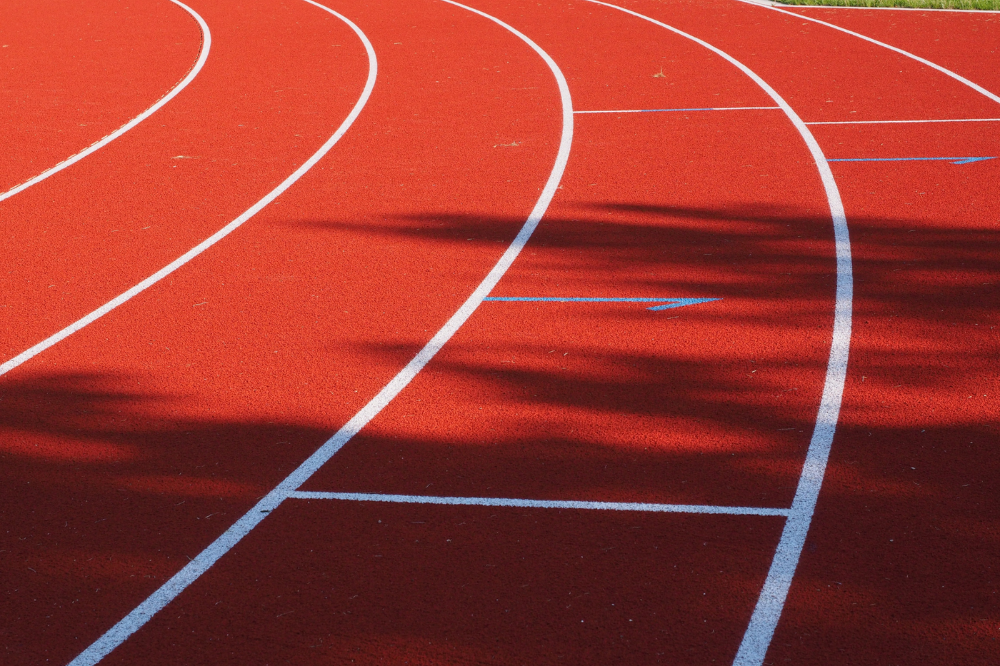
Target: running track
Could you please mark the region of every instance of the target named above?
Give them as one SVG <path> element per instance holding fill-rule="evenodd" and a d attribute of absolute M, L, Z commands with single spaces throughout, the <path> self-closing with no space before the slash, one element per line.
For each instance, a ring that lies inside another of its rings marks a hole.
<path fill-rule="evenodd" d="M 2 405 L 4 600 L 0 617 L 4 663 L 350 663 L 989 664 L 1000 656 L 996 567 L 998 463 L 997 179 L 1000 157 L 998 15 L 822 9 L 780 11 L 730 0 L 693 3 L 632 0 L 618 9 L 595 2 L 479 0 L 467 7 L 439 0 L 399 3 L 287 0 L 98 2 L 5 5 L 0 31 L 6 151 L 0 186 L 6 192 L 78 154 L 79 160 L 0 202 L 5 232 Z M 831 26 L 879 40 L 922 61 Z"/>

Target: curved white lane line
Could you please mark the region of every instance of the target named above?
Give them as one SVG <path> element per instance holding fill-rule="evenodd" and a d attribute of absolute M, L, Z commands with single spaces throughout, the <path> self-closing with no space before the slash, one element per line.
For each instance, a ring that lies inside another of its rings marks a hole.
<path fill-rule="evenodd" d="M 586 1 L 616 9 L 653 23 L 703 46 L 738 68 L 758 85 L 780 106 L 806 143 L 819 171 L 829 205 L 835 236 L 837 278 L 832 341 L 823 391 L 815 426 L 792 506 L 767 577 L 734 663 L 740 666 L 761 666 L 782 611 L 807 534 L 822 483 L 839 414 L 846 375 L 851 334 L 853 285 L 851 253 L 847 222 L 839 192 L 829 165 L 819 145 L 806 125 L 785 100 L 759 76 L 739 61 L 711 44 L 671 26 L 628 9 L 597 0 Z"/>
<path fill-rule="evenodd" d="M 0 201 L 7 199 L 65 169 L 110 143 L 130 130 L 164 106 L 185 88 L 199 73 L 207 60 L 211 44 L 211 34 L 208 26 L 199 14 L 189 7 L 178 0 L 169 0 L 191 14 L 200 27 L 203 37 L 202 48 L 198 59 L 188 75 L 160 100 L 123 126 L 88 147 L 29 180 L 7 191 L 0 194 Z"/>
<path fill-rule="evenodd" d="M 737 0 L 749 4 L 758 6 L 798 18 L 820 24 L 882 47 L 912 59 L 936 70 L 960 82 L 985 96 L 995 102 L 1000 103 L 1000 97 L 975 83 L 946 68 L 914 54 L 867 36 L 833 24 L 806 15 L 780 8 L 776 6 L 763 4 L 749 0 Z"/>
<path fill-rule="evenodd" d="M 0 377 L 116 308 L 172 273 L 223 239 L 273 201 L 312 168 L 342 137 L 357 118 L 368 99 L 374 86 L 377 67 L 375 56 L 370 43 L 360 30 L 346 18 L 311 0 L 303 0 L 334 14 L 348 24 L 361 38 L 368 53 L 370 66 L 367 83 L 361 96 L 348 116 L 333 135 L 302 165 L 275 188 L 236 219 L 171 263 L 110 301 L 36 345 L 0 365 Z"/>
<path fill-rule="evenodd" d="M 468 299 L 415 357 L 361 410 L 311 456 L 187 565 L 74 660 L 69 666 L 92 666 L 123 642 L 211 567 L 326 462 L 388 404 L 423 368 L 474 312 L 508 269 L 525 245 L 543 216 L 557 189 L 568 160 L 573 130 L 573 111 L 568 86 L 563 75 L 553 60 L 525 35 L 494 17 L 451 0 L 441 0 L 489 19 L 516 35 L 542 57 L 553 73 L 558 83 L 563 109 L 563 128 L 555 164 L 537 202 L 519 233 L 497 263 Z M 328 10 L 350 24 L 364 42 L 371 58 L 373 83 L 375 55 L 368 41 L 356 26 L 341 15 L 310 0 L 305 1 Z"/>

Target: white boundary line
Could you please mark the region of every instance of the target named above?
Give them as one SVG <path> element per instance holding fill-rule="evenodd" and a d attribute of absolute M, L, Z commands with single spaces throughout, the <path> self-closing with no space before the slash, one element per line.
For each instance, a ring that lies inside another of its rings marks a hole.
<path fill-rule="evenodd" d="M 845 125 L 868 124 L 901 124 L 924 123 L 948 123 L 971 122 L 1000 122 L 1000 118 L 974 118 L 970 119 L 929 119 L 907 120 L 872 120 L 850 121 L 826 121 L 806 122 L 805 125 Z"/>
<path fill-rule="evenodd" d="M 759 86 L 782 108 L 805 142 L 817 166 L 828 200 L 835 236 L 837 278 L 836 295 L 832 341 L 822 396 L 814 429 L 792 506 L 763 588 L 734 662 L 737 666 L 761 666 L 779 620 L 810 525 L 822 483 L 839 415 L 846 375 L 851 335 L 853 286 L 851 251 L 847 222 L 839 192 L 830 167 L 818 143 L 806 125 L 786 101 L 760 77 L 746 66 L 717 47 L 666 24 L 628 9 L 597 0 L 586 1 L 616 9 L 653 23 L 703 46 L 738 68 Z"/>
<path fill-rule="evenodd" d="M 0 376 L 2 376 L 123 304 L 177 270 L 233 232 L 284 192 L 314 166 L 342 137 L 357 118 L 368 99 L 374 86 L 376 66 L 373 52 L 366 38 L 362 37 L 371 62 L 368 80 L 361 96 L 346 119 L 332 136 L 304 163 L 275 188 L 237 218 L 174 261 L 120 295 L 36 345 L 0 365 Z M 345 18 L 311 0 L 303 0 L 337 15 L 361 35 L 356 26 Z"/>
<path fill-rule="evenodd" d="M 320 492 L 310 491 L 296 491 L 289 494 L 290 499 L 305 499 L 417 504 L 530 508 L 620 511 L 728 515 L 788 516 L 790 509 L 759 507 L 702 505 L 687 505 L 652 503 L 546 500 L 538 500 L 510 498 L 461 497 L 422 496 L 385 494 Z"/>
<path fill-rule="evenodd" d="M 975 83 L 946 68 L 914 54 L 867 36 L 833 24 L 799 13 L 786 10 L 773 5 L 767 5 L 749 0 L 737 0 L 737 1 L 758 6 L 791 16 L 826 26 L 887 49 L 914 60 L 934 69 L 964 84 L 995 102 L 1000 103 L 1000 97 Z"/>
<path fill-rule="evenodd" d="M 187 76 L 162 98 L 142 113 L 115 131 L 89 146 L 81 152 L 77 153 L 29 180 L 7 191 L 0 194 L 0 201 L 7 199 L 65 169 L 110 143 L 132 129 L 165 105 L 184 89 L 199 73 L 207 60 L 211 44 L 211 34 L 208 26 L 201 16 L 192 9 L 178 0 L 169 0 L 174 4 L 182 8 L 194 18 L 200 27 L 203 38 L 202 48 L 198 60 Z"/>
<path fill-rule="evenodd" d="M 569 158 L 573 132 L 573 115 L 571 98 L 565 78 L 552 58 L 524 34 L 493 16 L 451 0 L 441 0 L 491 20 L 520 38 L 546 62 L 556 79 L 561 97 L 563 127 L 555 164 L 537 202 L 519 233 L 491 271 L 459 309 L 403 369 L 368 403 L 314 453 L 219 537 L 169 580 L 69 664 L 71 666 L 92 666 L 122 643 L 203 574 L 297 489 L 400 393 L 468 319 L 509 268 L 535 230 L 555 194 Z M 374 82 L 375 52 L 361 30 L 345 17 L 311 0 L 304 0 L 333 14 L 350 25 L 366 45 L 371 64 L 369 83 L 365 90 L 366 97 Z"/>

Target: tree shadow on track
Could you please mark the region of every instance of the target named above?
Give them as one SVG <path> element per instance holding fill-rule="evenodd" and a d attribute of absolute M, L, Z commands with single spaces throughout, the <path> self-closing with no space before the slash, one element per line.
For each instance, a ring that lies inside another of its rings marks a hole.
<path fill-rule="evenodd" d="M 814 369 L 745 360 L 724 362 L 709 370 L 700 359 L 611 351 L 578 344 L 494 343 L 486 349 L 462 337 L 450 345 L 384 415 L 363 431 L 309 487 L 315 489 L 422 494 L 429 480 L 435 494 L 455 495 L 500 494 L 546 499 L 645 501 L 697 504 L 788 506 L 794 493 L 819 394 Z M 363 474 L 372 450 L 378 451 L 383 463 Z M 800 387 L 782 383 L 795 375 Z M 558 346 L 558 356 L 549 354 L 551 346 Z"/>
<path fill-rule="evenodd" d="M 694 296 L 723 299 L 718 307 L 684 308 L 677 321 L 705 339 L 671 332 L 657 349 L 626 344 L 638 331 L 667 330 L 670 311 L 653 315 L 643 307 L 573 311 L 573 324 L 509 325 L 539 315 L 525 306 L 487 304 L 387 411 L 321 470 L 313 489 L 505 495 L 513 483 L 536 498 L 631 499 L 715 503 L 727 496 L 756 506 L 788 505 L 809 439 L 828 351 L 835 278 L 829 218 L 794 209 L 658 207 L 622 202 L 546 219 L 500 288 L 510 295 Z M 995 643 L 995 610 L 998 459 L 995 401 L 999 337 L 993 296 L 998 279 L 999 235 L 989 230 L 952 228 L 909 219 L 851 218 L 855 273 L 855 327 L 847 392 L 826 482 L 783 626 L 827 635 L 832 653 L 893 613 L 898 654 L 974 663 Z M 38 375 L 0 381 L 0 429 L 7 584 L 0 628 L 10 664 L 68 659 L 180 568 L 333 433 L 317 424 L 234 418 L 191 418 L 182 397 L 145 392 L 136 378 L 96 374 Z M 418 640 L 447 641 L 448 608 L 430 604 L 443 581 L 411 582 L 444 561 L 426 553 L 394 580 L 417 591 L 416 606 L 382 588 L 362 621 L 337 634 L 325 626 L 315 630 L 344 652 L 359 649 L 368 655 L 449 654 L 410 649 Z M 444 244 L 478 243 L 502 254 L 520 220 L 429 213 L 384 221 L 321 220 L 287 223 L 339 232 L 338 240 L 416 239 L 427 252 Z M 712 579 L 707 568 L 690 600 L 656 590 L 641 598 L 648 613 L 698 607 L 704 589 L 724 601 L 734 578 Z M 381 575 L 375 565 L 332 553 L 300 578 L 312 586 L 325 561 L 363 588 Z M 350 609 L 346 599 L 310 590 L 301 611 L 329 619 Z M 295 538 L 335 543 L 296 513 L 281 552 L 292 562 Z M 494 536 L 469 536 L 469 552 L 520 552 Z M 467 655 L 494 654 L 477 650 L 495 637 L 489 624 L 463 620 L 467 632 L 482 632 Z M 510 583 L 463 571 L 468 586 L 493 594 Z M 410 342 L 356 350 L 361 354 L 402 357 Z M 286 571 L 258 588 L 277 594 L 299 574 Z M 256 635 L 256 606 L 248 606 L 241 636 Z M 412 534 L 403 533 L 384 542 L 407 553 Z M 547 335 L 556 333 L 565 361 L 554 362 Z M 548 615 L 556 625 L 569 617 L 562 606 Z M 234 589 L 253 588 L 241 574 L 232 576 Z M 352 533 L 372 558 L 383 553 Z M 273 621 L 276 646 L 289 635 Z M 689 655 L 667 654 L 664 661 L 683 664 Z M 709 360 L 697 343 L 721 350 Z M 786 349 L 806 346 L 790 363 Z M 789 312 L 801 318 L 789 333 Z M 450 408 L 435 414 L 432 399 Z M 940 638 L 927 627 L 950 628 Z M 685 564 L 699 557 L 677 551 Z M 777 348 L 782 330 L 791 343 Z M 754 353 L 735 348 L 749 340 Z M 630 574 L 628 561 L 613 564 Z"/>
<path fill-rule="evenodd" d="M 849 215 L 854 273 L 854 327 L 847 390 L 823 492 L 784 621 L 785 635 L 826 654 L 849 654 L 859 663 L 884 649 L 907 663 L 948 662 L 989 663 L 1000 639 L 995 558 L 1000 511 L 994 488 L 1000 481 L 1000 415 L 996 408 L 1000 371 L 1000 326 L 995 305 L 1000 275 L 1000 231 L 977 221 Z M 328 481 L 364 492 L 359 478 L 365 445 L 383 446 L 385 463 L 377 477 L 382 486 L 422 491 L 413 479 L 447 471 L 451 487 L 461 489 L 482 453 L 498 461 L 492 479 L 516 478 L 543 497 L 587 496 L 593 491 L 633 500 L 605 477 L 573 462 L 591 455 L 600 469 L 636 445 L 597 427 L 568 434 L 564 422 L 551 424 L 534 404 L 600 418 L 637 418 L 650 412 L 675 425 L 683 415 L 725 439 L 755 422 L 770 422 L 799 437 L 772 432 L 757 453 L 676 447 L 637 457 L 634 471 L 620 476 L 644 491 L 669 488 L 659 500 L 709 501 L 680 480 L 709 477 L 712 466 L 727 488 L 756 492 L 765 505 L 793 488 L 816 412 L 801 403 L 792 408 L 778 396 L 791 385 L 777 380 L 752 389 L 738 377 L 749 372 L 735 356 L 710 364 L 701 358 L 616 351 L 592 368 L 560 372 L 542 365 L 499 368 L 497 360 L 534 346 L 539 357 L 554 346 L 534 338 L 534 328 L 522 326 L 487 353 L 454 342 L 417 382 L 430 392 L 435 371 L 456 387 L 478 381 L 481 393 L 467 395 L 484 406 L 515 405 L 505 414 L 518 424 L 513 437 L 490 431 L 495 423 L 474 421 L 472 412 L 452 415 L 479 424 L 457 434 L 419 437 L 403 428 L 370 429 L 341 454 L 342 473 L 330 471 Z M 830 217 L 790 207 L 765 209 L 737 204 L 708 207 L 669 207 L 622 202 L 579 207 L 579 214 L 547 217 L 495 295 L 723 297 L 723 304 L 758 299 L 814 315 L 805 329 L 827 336 L 823 352 L 799 363 L 814 377 L 824 373 L 835 278 Z M 449 243 L 478 242 L 505 248 L 514 219 L 429 214 L 365 225 L 368 233 Z M 692 308 L 682 316 L 736 331 L 752 324 L 788 327 L 783 311 L 740 309 L 723 314 Z M 524 462 L 538 424 L 553 455 Z M 600 354 L 593 344 L 565 344 L 571 356 Z M 306 221 L 319 228 L 351 229 L 352 221 Z M 648 313 L 639 308 L 615 313 L 620 320 L 644 320 Z M 421 408 L 403 395 L 399 408 L 409 414 Z"/>
<path fill-rule="evenodd" d="M 559 271 L 569 283 L 584 273 L 604 272 L 602 287 L 609 290 L 644 289 L 667 296 L 683 290 L 684 295 L 794 299 L 805 303 L 832 300 L 835 282 L 830 215 L 803 212 L 800 208 L 750 205 L 736 202 L 712 207 L 656 206 L 623 202 L 580 206 L 580 215 L 547 216 L 525 250 L 543 249 L 550 252 L 529 269 Z M 919 219 L 853 216 L 849 218 L 856 288 L 862 297 L 857 299 L 855 316 L 883 312 L 882 307 L 905 308 L 901 315 L 919 320 L 978 321 L 1000 278 L 996 258 L 1000 252 L 1000 235 L 993 229 L 929 223 Z M 371 236 L 415 238 L 436 242 L 496 244 L 500 251 L 511 241 L 510 230 L 519 228 L 518 219 L 429 213 L 384 221 L 308 220 L 291 223 L 321 229 L 357 231 L 360 224 Z M 636 266 L 660 269 L 656 278 L 636 279 Z M 530 259 L 523 253 L 511 273 L 524 272 Z M 767 294 L 753 292 L 754 285 L 767 282 Z M 928 307 L 929 302 L 945 303 L 947 311 Z"/>
<path fill-rule="evenodd" d="M 21 379 L 4 378 L 0 386 L 0 496 L 3 518 L 4 602 L 0 607 L 0 636 L 5 664 L 37 663 L 47 660 L 65 663 L 205 547 L 330 435 L 326 429 L 304 424 L 244 420 L 198 419 L 185 416 L 185 397 L 144 392 L 134 377 L 93 374 L 37 374 Z"/>

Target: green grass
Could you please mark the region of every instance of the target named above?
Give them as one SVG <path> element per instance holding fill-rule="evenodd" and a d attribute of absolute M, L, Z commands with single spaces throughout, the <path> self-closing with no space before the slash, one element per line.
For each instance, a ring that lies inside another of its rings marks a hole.
<path fill-rule="evenodd" d="M 802 6 L 837 6 L 860 7 L 895 7 L 929 9 L 993 10 L 1000 10 L 1000 0 L 775 0 L 783 4 Z"/>

